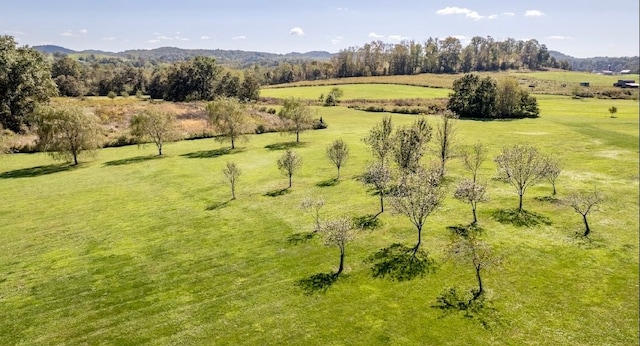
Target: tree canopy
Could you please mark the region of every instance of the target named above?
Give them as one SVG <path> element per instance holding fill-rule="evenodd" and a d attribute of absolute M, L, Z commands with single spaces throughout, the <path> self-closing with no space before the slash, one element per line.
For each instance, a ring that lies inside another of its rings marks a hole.
<path fill-rule="evenodd" d="M 37 51 L 28 47 L 17 47 L 14 39 L 9 36 L 0 36 L 0 125 L 14 132 L 22 132 L 25 126 L 30 124 L 29 117 L 33 112 L 38 103 L 48 102 L 49 97 L 56 95 L 56 87 L 51 77 L 51 70 L 43 55 Z"/>

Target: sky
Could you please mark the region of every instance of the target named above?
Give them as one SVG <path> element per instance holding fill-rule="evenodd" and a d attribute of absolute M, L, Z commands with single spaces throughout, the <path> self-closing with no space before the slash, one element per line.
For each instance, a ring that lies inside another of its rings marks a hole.
<path fill-rule="evenodd" d="M 149 49 L 167 46 L 192 49 L 216 49 L 254 51 L 282 54 L 293 52 L 326 51 L 333 53 L 379 40 L 388 43 L 398 43 L 406 39 L 422 43 L 429 38 L 458 37 L 465 46 L 473 36 L 490 36 L 497 40 L 512 38 L 518 40 L 536 39 L 549 48 L 575 57 L 614 56 L 639 56 L 639 4 L 637 0 L 543 0 L 521 1 L 489 0 L 397 0 L 393 1 L 371 0 L 356 1 L 348 0 L 285 1 L 275 0 L 154 0 L 111 0 L 107 1 L 81 0 L 2 0 L 0 7 L 0 35 L 12 35 L 20 45 L 56 45 L 75 50 L 91 49 L 116 52 L 132 49 Z"/>

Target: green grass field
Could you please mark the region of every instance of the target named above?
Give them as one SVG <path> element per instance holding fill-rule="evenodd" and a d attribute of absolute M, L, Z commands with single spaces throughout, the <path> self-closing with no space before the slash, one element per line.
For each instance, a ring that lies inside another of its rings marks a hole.
<path fill-rule="evenodd" d="M 484 279 L 492 311 L 486 319 L 488 328 L 461 313 L 446 315 L 432 306 L 445 287 L 472 288 L 475 282 L 472 266 L 446 260 L 444 249 L 450 240 L 448 227 L 469 223 L 471 208 L 451 198 L 454 184 L 467 176 L 459 160 L 450 161 L 448 193 L 444 205 L 427 220 L 422 243 L 437 263 L 436 271 L 406 282 L 374 277 L 366 257 L 395 243 L 414 245 L 417 234 L 405 218 L 386 212 L 381 215 L 382 228 L 361 232 L 347 245 L 346 274 L 324 292 L 308 295 L 295 283 L 312 275 L 337 269 L 338 249 L 323 246 L 320 238 L 297 242 L 313 229 L 313 218 L 298 207 L 305 196 L 324 197 L 323 218 L 364 216 L 378 211 L 378 198 L 357 180 L 372 157 L 361 140 L 383 115 L 335 107 L 317 107 L 318 113 L 330 126 L 324 130 L 303 132 L 299 146 L 292 143 L 294 135 L 266 134 L 254 135 L 233 152 L 211 139 L 178 142 L 165 146 L 166 157 L 155 158 L 155 146 L 106 148 L 74 169 L 60 164 L 41 154 L 15 154 L 0 158 L 0 194 L 6 198 L 0 210 L 0 345 L 100 344 L 263 345 L 632 345 L 638 341 L 638 212 L 638 101 L 582 99 L 554 96 L 540 96 L 541 118 L 494 122 L 459 121 L 457 137 L 461 146 L 484 142 L 492 159 L 503 146 L 527 142 L 559 157 L 565 167 L 557 183 L 559 200 L 572 191 L 598 189 L 607 197 L 600 209 L 589 215 L 593 233 L 590 242 L 573 236 L 583 228 L 580 216 L 561 203 L 547 201 L 552 188 L 544 182 L 527 191 L 523 207 L 548 222 L 524 228 L 496 221 L 495 214 L 517 206 L 517 196 L 507 184 L 494 180 L 496 166 L 490 158 L 479 173 L 492 199 L 478 208 L 484 238 L 503 260 L 501 266 L 485 272 Z M 276 160 L 288 146 L 303 156 L 303 169 L 293 177 L 293 188 L 281 194 L 288 180 L 277 171 Z M 330 183 L 337 172 L 325 156 L 325 147 L 337 137 L 346 140 L 352 152 L 337 184 Z M 230 187 L 223 181 L 222 167 L 232 160 L 244 171 L 238 182 L 237 200 L 230 201 Z M 303 88 L 281 89 L 279 96 L 304 96 Z M 414 116 L 392 115 L 395 125 L 410 124 Z M 617 118 L 610 118 L 607 108 L 618 106 Z M 308 92 L 318 97 L 324 87 Z M 431 152 L 423 163 L 435 160 Z M 365 87 L 363 95 L 375 89 Z"/>
<path fill-rule="evenodd" d="M 369 100 L 402 99 L 427 98 L 447 98 L 452 91 L 444 88 L 432 88 L 406 85 L 364 84 L 345 84 L 338 87 L 345 93 L 339 100 L 352 100 L 356 99 Z M 260 97 L 282 98 L 294 95 L 299 98 L 315 100 L 319 99 L 320 95 L 327 96 L 332 87 L 326 86 L 310 86 L 306 87 L 300 87 L 293 90 L 290 88 L 269 88 L 261 90 Z"/>

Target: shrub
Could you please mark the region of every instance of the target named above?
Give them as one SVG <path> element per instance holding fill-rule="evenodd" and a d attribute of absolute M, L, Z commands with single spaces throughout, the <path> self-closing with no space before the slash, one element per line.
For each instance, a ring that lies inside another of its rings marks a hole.
<path fill-rule="evenodd" d="M 117 95 L 114 91 L 110 91 L 107 95 L 107 97 L 111 99 L 115 99 L 117 96 Z"/>

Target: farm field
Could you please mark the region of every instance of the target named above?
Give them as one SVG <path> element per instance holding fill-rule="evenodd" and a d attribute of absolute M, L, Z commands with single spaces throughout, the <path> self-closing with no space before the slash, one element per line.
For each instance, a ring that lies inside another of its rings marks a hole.
<path fill-rule="evenodd" d="M 505 121 L 458 121 L 457 137 L 461 146 L 481 141 L 490 151 L 478 177 L 487 184 L 490 201 L 480 204 L 478 212 L 484 239 L 503 260 L 501 265 L 483 272 L 490 305 L 484 315 L 468 318 L 462 313 L 445 314 L 432 306 L 447 287 L 468 290 L 476 285 L 472 265 L 448 260 L 445 251 L 451 236 L 447 227 L 469 224 L 471 208 L 451 197 L 456 183 L 468 176 L 457 158 L 449 163 L 448 193 L 443 206 L 428 219 L 423 235 L 423 247 L 438 264 L 433 272 L 404 282 L 375 277 L 367 257 L 395 243 L 413 246 L 417 234 L 407 218 L 384 211 L 379 229 L 359 231 L 355 240 L 347 245 L 345 274 L 325 291 L 307 294 L 297 283 L 318 273 L 327 273 L 337 268 L 339 252 L 316 238 L 304 239 L 313 228 L 313 218 L 298 207 L 305 196 L 322 197 L 326 203 L 321 212 L 322 219 L 364 216 L 378 212 L 378 198 L 357 179 L 373 157 L 361 140 L 384 115 L 336 107 L 313 107 L 330 127 L 302 133 L 300 145 L 292 142 L 296 136 L 271 133 L 251 136 L 234 151 L 211 139 L 183 141 L 164 146 L 165 157 L 156 157 L 154 146 L 101 149 L 96 158 L 84 158 L 79 168 L 62 165 L 41 154 L 4 155 L 0 160 L 0 193 L 9 200 L 0 209 L 3 220 L 0 229 L 0 345 L 68 344 L 313 345 L 462 345 L 630 345 L 638 342 L 639 276 L 638 101 L 621 100 L 572 99 L 568 97 L 539 95 L 540 118 Z M 557 182 L 559 202 L 550 201 L 551 185 L 542 182 L 526 192 L 524 208 L 544 221 L 528 227 L 499 222 L 498 214 L 517 206 L 517 196 L 509 185 L 495 180 L 494 158 L 503 146 L 529 143 L 561 159 L 564 169 Z M 561 202 L 572 191 L 590 191 L 595 187 L 607 197 L 600 209 L 589 215 L 593 233 L 589 242 L 574 235 L 583 228 L 581 217 Z M 288 180 L 277 171 L 276 161 L 287 147 L 303 156 L 302 170 L 293 177 L 293 188 L 284 191 Z M 336 169 L 325 156 L 326 146 L 339 137 L 346 141 L 352 154 L 335 182 Z M 381 95 L 373 85 L 344 86 L 344 98 L 389 97 L 426 89 L 413 87 Z M 331 89 L 325 87 L 264 89 L 261 96 L 317 98 Z M 235 161 L 243 173 L 238 181 L 237 200 L 230 200 L 230 190 L 221 173 L 227 161 Z M 393 114 L 395 126 L 412 123 L 414 116 Z M 611 105 L 618 108 L 615 119 L 606 111 Z M 431 151 L 422 163 L 436 160 Z"/>
<path fill-rule="evenodd" d="M 366 84 L 345 84 L 338 87 L 344 92 L 344 96 L 339 99 L 344 100 L 352 100 L 356 99 L 369 100 L 430 98 L 444 98 L 448 97 L 452 90 L 443 88 L 433 88 L 416 86 L 404 85 Z M 325 86 L 307 86 L 305 87 L 300 87 L 292 93 L 301 98 L 315 100 L 319 99 L 320 95 L 326 96 L 332 88 Z M 282 98 L 292 94 L 291 88 L 266 88 L 261 91 L 261 97 L 274 98 Z"/>

